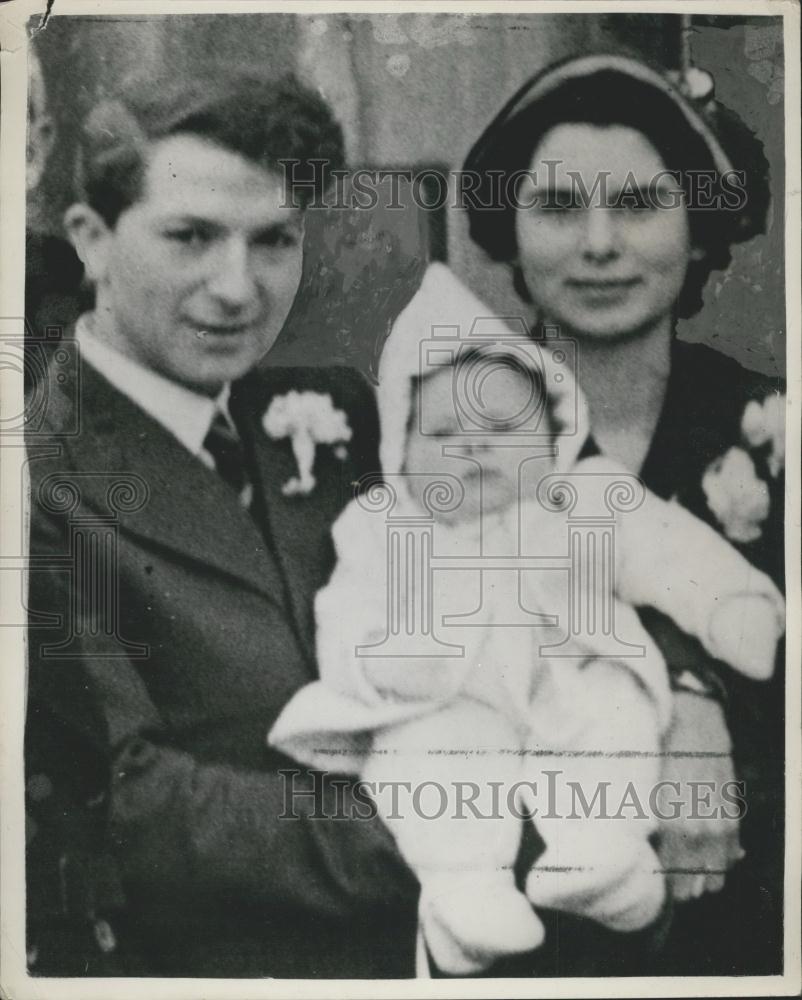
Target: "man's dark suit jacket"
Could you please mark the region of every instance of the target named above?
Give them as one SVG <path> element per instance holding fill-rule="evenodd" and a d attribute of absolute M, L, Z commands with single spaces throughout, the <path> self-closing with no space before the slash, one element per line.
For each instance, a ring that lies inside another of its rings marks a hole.
<path fill-rule="evenodd" d="M 281 369 L 244 380 L 231 399 L 255 451 L 257 500 L 264 502 L 270 527 L 265 537 L 229 487 L 154 420 L 85 363 L 77 381 L 51 373 L 44 424 L 28 440 L 32 495 L 28 711 L 25 736 L 28 789 L 39 818 L 29 827 L 28 870 L 29 946 L 46 939 L 50 916 L 69 914 L 77 891 L 77 909 L 97 922 L 110 893 L 122 937 L 141 965 L 121 965 L 121 973 L 182 976 L 374 977 L 414 975 L 416 887 L 379 820 L 348 818 L 354 795 L 304 772 L 294 778 L 278 773 L 297 765 L 266 747 L 266 734 L 287 700 L 315 675 L 313 599 L 334 565 L 329 530 L 363 472 L 377 470 L 377 421 L 372 393 L 356 373 L 347 369 Z M 288 440 L 269 440 L 258 424 L 270 397 L 293 388 L 329 392 L 335 406 L 346 410 L 354 435 L 344 461 L 323 445 L 316 452 L 317 486 L 309 496 L 285 497 L 280 488 L 297 471 Z M 109 974 L 104 966 L 72 968 L 67 959 L 32 966 L 33 974 Z M 93 560 L 105 567 L 101 586 L 80 568 Z M 112 876 L 96 860 L 112 845 Z M 316 794 L 289 796 L 292 783 Z M 86 885 L 72 878 L 91 869 Z"/>

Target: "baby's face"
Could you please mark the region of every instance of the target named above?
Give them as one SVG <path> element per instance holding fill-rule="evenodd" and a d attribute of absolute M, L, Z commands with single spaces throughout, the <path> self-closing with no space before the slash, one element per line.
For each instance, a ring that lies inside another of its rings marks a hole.
<path fill-rule="evenodd" d="M 517 428 L 514 421 L 508 424 L 507 416 L 525 411 L 532 397 L 532 383 L 524 374 L 510 367 L 499 366 L 483 383 L 481 389 L 482 417 L 494 430 L 479 436 L 467 436 L 456 411 L 453 384 L 454 368 L 448 367 L 424 378 L 418 385 L 418 393 L 425 394 L 424 403 L 427 415 L 427 434 L 422 433 L 419 418 L 420 408 L 415 399 L 407 440 L 404 472 L 426 475 L 421 479 L 410 478 L 408 485 L 413 496 L 419 499 L 425 485 L 439 474 L 457 476 L 465 489 L 464 501 L 443 519 L 458 522 L 477 518 L 481 509 L 486 513 L 503 509 L 517 503 L 519 495 L 519 467 L 525 455 L 508 432 Z M 459 446 L 461 454 L 476 461 L 459 461 L 443 456 L 444 446 Z"/>

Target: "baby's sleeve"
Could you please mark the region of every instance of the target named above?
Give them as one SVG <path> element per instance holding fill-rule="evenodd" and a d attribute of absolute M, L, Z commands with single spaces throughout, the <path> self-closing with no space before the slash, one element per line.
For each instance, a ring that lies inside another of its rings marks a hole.
<path fill-rule="evenodd" d="M 712 656 L 753 679 L 767 679 L 773 671 L 776 646 L 784 630 L 784 601 L 769 577 L 758 570 L 718 533 L 674 501 L 666 502 L 648 491 L 641 507 L 620 517 L 615 536 L 616 590 L 620 598 L 636 605 L 649 605 L 669 616 L 682 629 L 697 638 Z"/>
<path fill-rule="evenodd" d="M 315 607 L 317 656 L 321 680 L 338 693 L 359 700 L 362 704 L 386 708 L 406 706 L 410 709 L 448 702 L 454 698 L 465 682 L 469 667 L 465 659 L 446 659 L 414 655 L 415 636 L 397 636 L 391 647 L 383 642 L 389 638 L 388 555 L 384 520 L 361 508 L 355 500 L 335 524 L 333 534 L 338 561 L 329 582 L 316 596 Z M 401 602 L 407 598 L 404 592 L 396 595 Z M 403 592 L 404 583 L 402 574 L 398 584 Z"/>
<path fill-rule="evenodd" d="M 329 583 L 317 593 L 315 600 L 316 650 L 321 680 L 339 693 L 354 697 L 367 704 L 377 702 L 378 696 L 365 681 L 363 667 L 366 660 L 357 655 L 359 648 L 379 644 L 387 634 L 387 610 L 384 526 L 381 520 L 352 501 L 335 524 L 333 532 L 337 561 Z"/>

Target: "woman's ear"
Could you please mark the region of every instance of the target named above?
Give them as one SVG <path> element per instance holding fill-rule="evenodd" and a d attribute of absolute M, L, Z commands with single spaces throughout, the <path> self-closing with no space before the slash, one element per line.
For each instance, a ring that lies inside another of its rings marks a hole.
<path fill-rule="evenodd" d="M 707 256 L 707 252 L 703 248 L 696 245 L 692 245 L 689 256 L 692 261 L 697 262 L 701 262 Z"/>
<path fill-rule="evenodd" d="M 97 285 L 105 276 L 108 263 L 110 244 L 113 234 L 112 230 L 98 212 L 85 203 L 79 203 L 71 206 L 65 214 L 64 223 L 66 232 L 85 268 L 86 276 L 91 283 Z"/>

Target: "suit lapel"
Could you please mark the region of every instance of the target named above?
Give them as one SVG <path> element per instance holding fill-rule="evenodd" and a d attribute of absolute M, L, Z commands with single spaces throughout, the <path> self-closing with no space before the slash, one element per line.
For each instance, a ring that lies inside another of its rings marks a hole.
<path fill-rule="evenodd" d="M 262 432 L 257 431 L 255 452 L 267 513 L 268 529 L 277 561 L 281 567 L 286 587 L 286 595 L 295 620 L 299 637 L 312 663 L 315 657 L 314 593 L 325 584 L 333 564 L 333 551 L 329 531 L 332 522 L 339 512 L 340 505 L 327 477 L 321 475 L 319 454 L 315 469 L 318 479 L 317 486 L 306 496 L 284 496 L 282 486 L 298 472 L 289 441 L 272 441 Z"/>
<path fill-rule="evenodd" d="M 350 465 L 334 458 L 330 447 L 317 446 L 314 471 L 318 483 L 308 495 L 284 496 L 283 487 L 297 472 L 297 465 L 289 439 L 274 440 L 267 436 L 261 425 L 261 416 L 273 395 L 286 390 L 286 383 L 293 384 L 291 371 L 285 369 L 274 373 L 263 373 L 260 380 L 260 401 L 253 411 L 252 436 L 257 473 L 267 513 L 269 537 L 285 581 L 287 598 L 295 620 L 299 637 L 305 648 L 311 663 L 315 663 L 314 593 L 327 582 L 334 560 L 331 526 L 350 496 Z"/>
<path fill-rule="evenodd" d="M 261 416 L 271 396 L 293 384 L 294 373 L 283 369 L 273 378 L 261 376 L 246 380 L 232 392 L 232 410 L 241 407 L 252 438 L 257 488 L 265 504 L 267 525 L 265 536 L 222 479 L 183 447 L 170 433 L 87 364 L 83 363 L 77 397 L 80 401 L 80 434 L 61 439 L 72 456 L 76 472 L 64 474 L 65 480 L 77 474 L 82 501 L 99 514 L 113 513 L 122 531 L 250 585 L 291 612 L 299 640 L 314 665 L 314 594 L 328 580 L 334 560 L 330 527 L 351 495 L 351 464 L 334 459 L 331 447 L 318 447 L 315 462 L 316 487 L 309 495 L 286 497 L 281 487 L 298 472 L 289 440 L 268 439 L 261 425 Z M 109 507 L 109 490 L 113 481 L 134 480 L 145 501 Z M 67 401 L 71 392 L 64 393 L 53 378 L 49 391 L 62 397 L 61 405 L 52 408 L 56 436 L 73 425 Z M 326 391 L 315 383 L 314 391 Z"/>
<path fill-rule="evenodd" d="M 80 390 L 80 433 L 64 442 L 74 458 L 82 501 L 102 514 L 115 514 L 121 530 L 238 579 L 283 605 L 284 589 L 280 574 L 253 519 L 221 478 L 183 447 L 172 434 L 111 385 L 87 363 L 83 363 Z M 130 481 L 144 502 L 116 504 L 110 509 L 110 486 L 116 481 Z M 50 389 L 59 391 L 54 382 Z"/>

